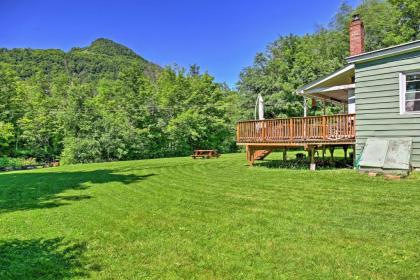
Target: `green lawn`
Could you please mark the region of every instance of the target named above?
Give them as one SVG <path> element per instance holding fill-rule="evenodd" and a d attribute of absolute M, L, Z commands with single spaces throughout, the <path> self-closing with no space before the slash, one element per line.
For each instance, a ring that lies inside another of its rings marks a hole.
<path fill-rule="evenodd" d="M 383 279 L 420 279 L 420 174 L 415 174 L 401 181 L 388 181 L 380 177 L 372 178 L 349 169 L 316 171 L 269 168 L 262 166 L 247 168 L 244 153 L 208 160 L 193 160 L 189 158 L 164 159 L 70 166 L 32 171 L 0 174 L 0 279 L 57 279 L 80 278 L 121 279 Z"/>

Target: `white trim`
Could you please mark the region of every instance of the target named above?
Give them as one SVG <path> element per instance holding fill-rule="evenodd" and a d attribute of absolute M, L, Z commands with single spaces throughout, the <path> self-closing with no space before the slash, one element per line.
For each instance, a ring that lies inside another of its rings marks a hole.
<path fill-rule="evenodd" d="M 399 75 L 399 86 L 400 106 L 400 115 L 419 115 L 420 113 L 420 111 L 407 112 L 406 109 L 406 75 L 409 74 L 420 74 L 420 72 L 416 71 L 414 72 L 400 72 Z"/>
<path fill-rule="evenodd" d="M 358 63 L 370 61 L 378 59 L 396 55 L 410 52 L 415 51 L 420 49 L 420 40 L 410 42 L 377 50 L 369 52 L 366 52 L 358 55 L 347 57 L 346 59 L 348 63 Z"/>
<path fill-rule="evenodd" d="M 333 97 L 329 97 L 324 95 L 319 95 L 315 93 L 316 94 L 309 94 L 303 93 L 305 94 L 301 94 L 304 96 L 311 99 L 315 99 L 321 101 L 325 101 L 338 105 L 343 105 L 341 104 L 346 103 L 346 101 L 338 100 L 334 99 Z"/>
<path fill-rule="evenodd" d="M 355 84 L 347 84 L 345 85 L 341 85 L 329 87 L 324 87 L 311 89 L 306 91 L 305 93 L 307 94 L 316 93 L 323 93 L 335 91 L 342 90 L 354 89 L 355 88 Z"/>
<path fill-rule="evenodd" d="M 327 81 L 344 73 L 355 68 L 354 64 L 350 64 L 334 72 L 329 75 L 319 79 L 302 87 L 297 89 L 296 91 L 298 94 L 302 94 L 306 93 L 307 90 L 311 89 L 320 84 Z"/>
<path fill-rule="evenodd" d="M 399 75 L 399 87 L 400 105 L 400 115 L 404 115 L 405 113 L 405 83 L 406 77 L 404 73 L 400 72 Z"/>

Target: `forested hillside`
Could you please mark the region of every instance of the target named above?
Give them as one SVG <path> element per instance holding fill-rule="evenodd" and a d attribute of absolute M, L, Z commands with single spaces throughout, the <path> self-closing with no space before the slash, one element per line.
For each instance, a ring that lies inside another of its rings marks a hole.
<path fill-rule="evenodd" d="M 0 49 L 0 61 L 9 64 L 19 77 L 25 80 L 37 76 L 42 76 L 50 82 L 55 77 L 61 75 L 65 75 L 73 79 L 77 79 L 82 82 L 89 82 L 96 81 L 102 78 L 117 79 L 119 72 L 129 65 L 142 68 L 147 77 L 155 78 L 160 70 L 159 66 L 148 61 L 143 58 L 130 49 L 120 44 L 114 42 L 110 40 L 101 38 L 94 41 L 90 46 L 83 48 L 76 47 L 67 52 L 55 49 L 42 50 L 36 49 Z"/>
<path fill-rule="evenodd" d="M 216 83 L 213 77 L 206 73 L 200 73 L 199 67 L 194 65 L 189 70 L 173 67 L 162 68 L 144 59 L 128 48 L 107 39 L 98 39 L 86 48 L 74 48 L 67 52 L 60 50 L 0 49 L 0 156 L 23 157 L 34 157 L 39 161 L 58 159 L 65 163 L 136 159 L 169 156 L 186 155 L 196 148 L 210 148 L 226 151 L 235 150 L 235 124 L 237 120 L 252 118 L 255 99 L 260 92 L 266 100 L 266 117 L 302 116 L 302 99 L 293 94 L 296 88 L 343 66 L 348 55 L 348 27 L 352 13 L 360 13 L 366 29 L 366 50 L 368 51 L 413 40 L 420 39 L 420 2 L 416 0 L 365 0 L 355 9 L 343 3 L 329 25 L 318 27 L 315 33 L 302 36 L 292 35 L 282 36 L 268 45 L 265 51 L 256 55 L 254 64 L 246 68 L 241 72 L 236 93 L 223 84 Z M 311 114 L 320 114 L 318 107 L 313 107 Z M 328 109 L 334 113 L 339 109 L 332 106 Z"/>
<path fill-rule="evenodd" d="M 214 82 L 214 78 L 206 73 L 199 73 L 199 66 L 192 66 L 189 70 L 170 68 L 163 69 L 147 61 L 126 47 L 106 39 L 98 39 L 87 48 L 74 48 L 67 53 L 60 50 L 2 49 L 0 55 L 0 155 L 16 157 L 36 157 L 40 162 L 59 158 L 64 163 L 89 162 L 109 160 L 135 159 L 168 156 L 187 155 L 195 148 L 215 148 L 225 151 L 233 149 L 234 122 L 237 118 L 237 95 L 231 92 L 226 86 Z"/>

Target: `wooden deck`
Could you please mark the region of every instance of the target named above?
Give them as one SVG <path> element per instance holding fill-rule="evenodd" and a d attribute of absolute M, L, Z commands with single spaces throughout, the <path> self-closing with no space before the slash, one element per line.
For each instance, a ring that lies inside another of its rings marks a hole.
<path fill-rule="evenodd" d="M 346 114 L 344 115 L 320 116 L 284 119 L 276 119 L 256 121 L 242 121 L 237 124 L 237 142 L 239 145 L 254 144 L 279 144 L 280 146 L 291 145 L 318 144 L 331 143 L 346 143 L 353 144 L 355 141 L 355 114 Z"/>
<path fill-rule="evenodd" d="M 247 149 L 247 158 L 251 165 L 256 157 L 263 151 L 270 151 L 276 148 L 298 147 L 302 147 L 310 151 L 322 147 L 328 146 L 332 147 L 337 146 L 343 146 L 347 151 L 347 146 L 355 144 L 355 114 L 344 114 L 340 115 L 303 117 L 301 118 L 277 119 L 251 121 L 242 121 L 237 123 L 237 145 L 246 145 Z"/>

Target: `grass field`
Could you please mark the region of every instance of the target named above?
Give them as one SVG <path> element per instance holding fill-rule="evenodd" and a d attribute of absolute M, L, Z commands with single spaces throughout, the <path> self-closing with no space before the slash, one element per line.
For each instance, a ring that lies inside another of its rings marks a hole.
<path fill-rule="evenodd" d="M 235 154 L 209 160 L 193 160 L 189 158 L 178 158 L 68 166 L 31 171 L 0 174 L 0 279 L 64 279 L 77 278 L 118 279 L 375 279 L 415 279 L 420 277 L 420 173 L 415 174 L 401 181 L 388 181 L 380 177 L 372 178 L 349 169 L 316 171 L 269 168 L 263 166 L 247 168 L 244 154 Z"/>

